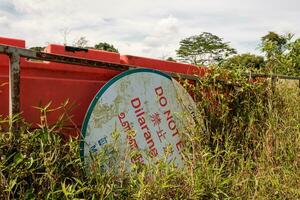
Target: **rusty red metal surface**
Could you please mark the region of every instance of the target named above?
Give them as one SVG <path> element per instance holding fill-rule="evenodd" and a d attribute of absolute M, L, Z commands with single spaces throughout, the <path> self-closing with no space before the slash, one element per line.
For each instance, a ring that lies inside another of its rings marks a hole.
<path fill-rule="evenodd" d="M 36 107 L 46 106 L 51 101 L 51 108 L 59 107 L 64 101 L 69 100 L 69 105 L 73 105 L 72 111 L 67 111 L 71 119 L 66 126 L 68 126 L 80 128 L 87 109 L 91 101 L 100 88 L 110 79 L 122 71 L 97 68 L 87 68 L 76 65 L 66 64 L 44 61 L 39 61 L 27 60 L 21 57 L 20 62 L 21 73 L 20 88 L 20 109 L 24 118 L 27 122 L 31 123 L 33 127 L 40 123 L 40 111 Z M 96 50 L 80 51 L 70 52 L 72 51 L 66 51 L 64 46 L 52 44 L 45 48 L 45 52 L 50 53 L 94 60 L 99 61 L 104 61 L 119 64 L 124 64 L 173 72 L 194 75 L 204 75 L 205 68 L 200 68 L 190 65 L 153 59 L 133 56 L 124 56 L 117 53 Z M 9 113 L 9 60 L 8 55 L 0 54 L 0 115 L 5 118 Z M 20 40 L 0 37 L 0 44 L 21 47 L 25 48 L 25 40 Z M 48 124 L 52 124 L 56 122 L 59 117 L 64 112 L 64 109 L 58 109 L 48 114 L 47 118 Z"/>
<path fill-rule="evenodd" d="M 126 64 L 148 68 L 171 72 L 185 74 L 192 75 L 203 76 L 207 68 L 203 67 L 197 67 L 193 65 L 189 64 L 180 63 L 167 61 L 150 58 L 141 57 L 128 55 L 121 55 L 120 58 L 120 62 L 124 64 Z"/>

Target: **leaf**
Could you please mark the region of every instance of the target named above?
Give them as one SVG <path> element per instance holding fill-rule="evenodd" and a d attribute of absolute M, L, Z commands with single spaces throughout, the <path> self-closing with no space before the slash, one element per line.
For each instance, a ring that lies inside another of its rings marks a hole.
<path fill-rule="evenodd" d="M 25 157 L 22 153 L 18 152 L 17 155 L 16 153 L 13 159 L 14 160 L 12 166 L 14 168 L 18 166 L 24 159 Z"/>

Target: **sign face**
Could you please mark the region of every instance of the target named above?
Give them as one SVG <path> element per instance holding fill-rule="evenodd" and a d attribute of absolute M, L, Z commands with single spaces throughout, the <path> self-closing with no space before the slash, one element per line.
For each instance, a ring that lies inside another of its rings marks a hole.
<path fill-rule="evenodd" d="M 142 162 L 140 163 L 154 162 L 160 159 L 167 159 L 168 162 L 172 162 L 178 167 L 183 167 L 184 163 L 181 152 L 185 145 L 181 136 L 187 131 L 186 127 L 194 124 L 194 114 L 196 109 L 196 105 L 192 99 L 182 86 L 178 82 L 162 72 L 150 69 L 144 69 L 140 68 L 127 71 L 115 77 L 102 87 L 92 101 L 85 117 L 82 129 L 82 139 L 80 145 L 80 152 L 85 164 L 89 165 L 91 161 L 91 155 L 96 155 L 105 149 L 105 147 L 117 142 L 120 149 L 119 153 L 124 154 L 130 150 L 137 152 L 129 156 L 123 155 L 123 158 L 127 159 L 129 163 Z M 116 132 L 119 136 L 116 142 Z"/>

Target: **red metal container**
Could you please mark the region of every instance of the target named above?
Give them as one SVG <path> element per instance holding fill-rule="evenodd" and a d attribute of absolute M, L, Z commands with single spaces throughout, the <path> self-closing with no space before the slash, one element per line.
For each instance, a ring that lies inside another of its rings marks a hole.
<path fill-rule="evenodd" d="M 109 80 L 116 75 L 120 73 L 120 71 L 106 69 L 82 67 L 77 65 L 73 65 L 42 61 L 32 61 L 21 58 L 20 64 L 21 72 L 20 94 L 22 115 L 27 122 L 31 123 L 33 127 L 40 123 L 40 110 L 36 108 L 44 106 L 51 102 L 51 108 L 59 107 L 64 101 L 69 100 L 69 105 L 75 105 L 69 114 L 71 119 L 66 126 L 68 126 L 80 128 L 87 109 L 91 101 L 100 88 Z M 79 51 L 72 52 L 66 51 L 64 46 L 52 44 L 45 48 L 45 52 L 76 57 L 122 64 L 127 64 L 141 67 L 150 68 L 166 71 L 188 74 L 196 74 L 201 76 L 204 72 L 204 68 L 200 68 L 190 65 L 153 59 L 131 56 L 119 56 L 121 54 L 97 50 Z M 9 60 L 7 55 L 0 54 L 0 114 L 3 118 L 8 115 L 9 93 Z M 25 40 L 20 40 L 0 37 L 0 44 L 20 47 L 25 48 Z M 66 111 L 59 109 L 48 114 L 47 118 L 47 122 L 51 124 L 55 123 L 61 114 Z"/>

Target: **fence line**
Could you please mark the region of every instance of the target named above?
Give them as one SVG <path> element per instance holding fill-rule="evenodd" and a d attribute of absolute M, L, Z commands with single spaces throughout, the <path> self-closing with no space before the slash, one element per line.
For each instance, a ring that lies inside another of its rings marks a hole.
<path fill-rule="evenodd" d="M 10 61 L 9 62 L 9 109 L 10 125 L 12 132 L 18 135 L 20 126 L 19 125 L 19 120 L 12 120 L 13 116 L 20 113 L 20 58 L 22 57 L 45 61 L 77 65 L 84 67 L 90 67 L 110 69 L 122 71 L 126 71 L 126 70 L 139 67 L 140 66 L 135 66 L 94 60 L 80 58 L 68 56 L 52 54 L 43 52 L 38 52 L 31 50 L 12 46 L 4 45 L 0 45 L 0 54 L 4 54 L 8 55 Z M 299 89 L 300 87 L 300 77 L 271 74 L 247 73 L 242 73 L 243 76 L 251 78 L 259 77 L 272 79 L 272 86 L 276 87 L 275 86 L 276 79 L 299 80 Z M 198 82 L 200 77 L 185 74 L 163 71 L 173 77 L 177 78 L 181 78 L 191 80 Z"/>

